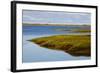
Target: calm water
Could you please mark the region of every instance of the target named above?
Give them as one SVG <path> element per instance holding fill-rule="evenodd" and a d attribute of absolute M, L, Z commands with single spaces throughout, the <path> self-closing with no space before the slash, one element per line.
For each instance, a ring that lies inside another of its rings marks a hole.
<path fill-rule="evenodd" d="M 58 51 L 45 48 L 41 47 L 36 44 L 33 43 L 27 40 L 29 40 L 34 38 L 41 37 L 54 35 L 65 34 L 69 34 L 67 35 L 72 34 L 81 34 L 79 33 L 74 33 L 68 30 L 75 29 L 90 29 L 90 27 L 88 26 L 23 26 L 23 52 L 22 56 L 23 55 L 22 57 L 23 63 L 38 62 L 53 61 L 63 61 L 67 60 L 65 61 L 70 60 L 85 60 L 90 59 L 90 57 L 78 56 L 80 57 L 71 56 L 71 55 L 66 53 L 62 51 Z M 67 31 L 57 31 L 54 29 L 65 29 L 66 27 Z"/>

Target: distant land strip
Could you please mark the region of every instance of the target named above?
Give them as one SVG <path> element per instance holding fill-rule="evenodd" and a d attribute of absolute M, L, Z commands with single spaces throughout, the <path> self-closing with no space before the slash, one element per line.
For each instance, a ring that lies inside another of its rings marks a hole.
<path fill-rule="evenodd" d="M 66 25 L 71 26 L 76 26 L 76 25 L 80 26 L 84 25 L 82 26 L 90 26 L 90 24 L 33 24 L 25 23 L 21 23 L 25 26 L 68 26 Z"/>

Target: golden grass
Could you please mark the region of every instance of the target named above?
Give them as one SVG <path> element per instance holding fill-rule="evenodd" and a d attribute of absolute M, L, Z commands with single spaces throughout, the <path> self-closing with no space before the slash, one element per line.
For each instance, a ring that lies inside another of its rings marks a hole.
<path fill-rule="evenodd" d="M 56 50 L 60 50 L 70 54 L 74 56 L 90 56 L 91 54 L 90 55 L 91 51 L 90 53 L 91 49 L 90 44 L 91 44 L 90 39 L 90 35 L 55 35 L 57 36 L 53 36 L 45 37 L 37 38 L 29 40 L 30 41 L 35 43 L 42 47 L 47 47 L 45 48 Z"/>

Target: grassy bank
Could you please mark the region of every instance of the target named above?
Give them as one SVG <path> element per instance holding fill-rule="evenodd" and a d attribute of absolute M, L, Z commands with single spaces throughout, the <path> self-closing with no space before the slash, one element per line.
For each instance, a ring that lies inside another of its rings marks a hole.
<path fill-rule="evenodd" d="M 91 30 L 82 30 L 78 29 L 76 30 L 71 30 L 74 32 L 86 33 L 89 32 L 90 34 Z"/>
<path fill-rule="evenodd" d="M 55 31 L 68 31 L 81 33 L 90 33 L 92 31 L 89 29 L 74 29 L 70 30 L 66 29 L 55 29 Z"/>
<path fill-rule="evenodd" d="M 29 40 L 30 41 L 35 43 L 42 47 L 47 47 L 45 48 L 56 50 L 60 50 L 70 54 L 74 56 L 90 56 L 91 55 L 90 52 L 91 48 L 90 50 L 91 47 L 90 46 L 91 42 L 90 44 L 90 35 L 55 35 L 57 36 L 53 36 L 45 37 L 37 38 Z"/>

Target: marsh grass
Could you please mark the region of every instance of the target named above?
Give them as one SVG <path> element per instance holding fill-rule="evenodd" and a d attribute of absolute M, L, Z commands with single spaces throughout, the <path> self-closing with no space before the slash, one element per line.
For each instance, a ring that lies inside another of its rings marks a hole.
<path fill-rule="evenodd" d="M 84 33 L 91 32 L 91 30 L 87 29 L 89 30 L 84 30 L 80 29 L 82 30 L 78 29 L 76 30 L 72 30 L 73 32 L 77 32 Z"/>
<path fill-rule="evenodd" d="M 70 54 L 74 56 L 90 56 L 91 54 L 91 49 L 90 45 L 91 47 L 90 43 L 91 45 L 90 39 L 91 41 L 90 35 L 55 35 L 57 36 L 53 36 L 45 37 L 37 38 L 29 40 L 30 41 L 35 43 L 42 47 L 43 47 L 54 50 L 60 50 Z"/>
<path fill-rule="evenodd" d="M 55 29 L 55 31 L 68 31 L 81 33 L 90 33 L 92 31 L 89 29 L 84 29 L 86 30 L 82 29 L 74 29 L 70 30 L 66 29 Z"/>

